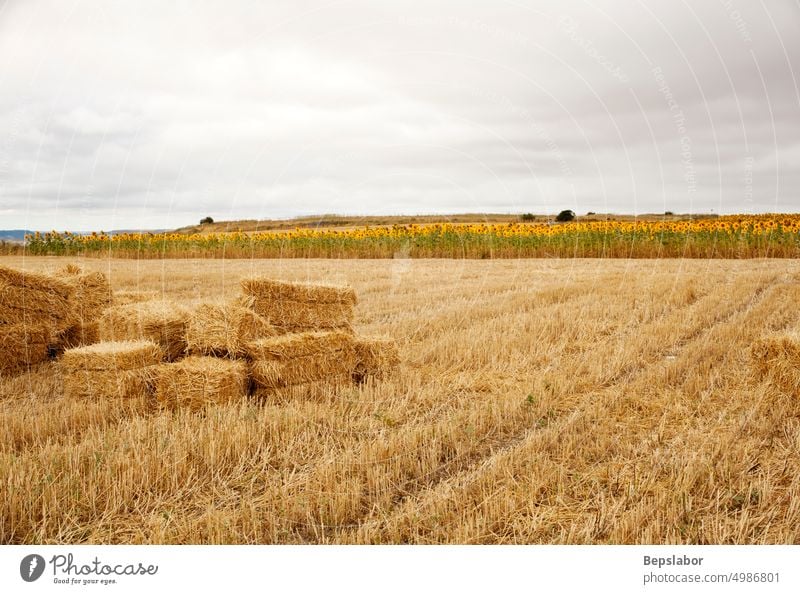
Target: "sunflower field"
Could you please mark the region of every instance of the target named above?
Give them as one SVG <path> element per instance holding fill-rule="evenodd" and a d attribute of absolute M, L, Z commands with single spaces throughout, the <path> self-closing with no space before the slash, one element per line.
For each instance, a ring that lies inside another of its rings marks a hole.
<path fill-rule="evenodd" d="M 559 223 L 510 223 L 398 225 L 349 229 L 298 229 L 291 231 L 273 231 L 183 234 L 174 232 L 161 233 L 83 234 L 53 231 L 26 236 L 24 251 L 31 255 L 78 255 L 129 258 L 463 258 L 477 259 L 545 257 L 628 258 L 728 258 L 800 257 L 800 214 L 738 215 L 679 221 L 598 221 Z"/>

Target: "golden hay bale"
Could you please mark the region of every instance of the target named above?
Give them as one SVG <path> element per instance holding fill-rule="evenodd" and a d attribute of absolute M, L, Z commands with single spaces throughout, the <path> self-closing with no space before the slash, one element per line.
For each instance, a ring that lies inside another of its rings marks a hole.
<path fill-rule="evenodd" d="M 49 353 L 50 332 L 47 327 L 37 326 L 31 326 L 24 324 L 0 324 L 0 368 L 0 372 L 14 373 L 22 370 L 27 367 L 47 360 Z"/>
<path fill-rule="evenodd" d="M 390 338 L 376 337 L 355 337 L 354 344 L 356 363 L 353 375 L 353 379 L 358 382 L 362 382 L 368 377 L 373 377 L 377 379 L 384 379 L 390 377 L 398 368 L 400 361 L 399 353 L 396 341 Z"/>
<path fill-rule="evenodd" d="M 127 305 L 127 304 L 158 300 L 160 296 L 159 292 L 153 291 L 123 290 L 113 292 L 113 305 Z"/>
<path fill-rule="evenodd" d="M 313 355 L 334 356 L 342 351 L 353 349 L 353 335 L 340 331 L 331 331 L 329 332 L 308 332 L 283 335 L 256 340 L 248 344 L 248 355 L 254 359 L 274 360 L 283 361 L 300 357 Z"/>
<path fill-rule="evenodd" d="M 763 337 L 753 343 L 751 347 L 751 361 L 757 375 L 760 379 L 769 378 L 780 388 L 792 393 L 800 394 L 800 332 L 787 332 Z"/>
<path fill-rule="evenodd" d="M 325 303 L 336 303 L 354 306 L 357 300 L 355 291 L 349 287 L 315 284 L 300 283 L 276 280 L 261 277 L 242 279 L 241 286 L 244 294 L 271 300 L 284 301 L 294 301 L 314 303 L 318 304 Z"/>
<path fill-rule="evenodd" d="M 136 369 L 160 363 L 163 359 L 163 352 L 160 346 L 149 340 L 102 342 L 88 346 L 66 350 L 62 360 L 62 369 L 68 373 L 79 370 L 90 370 L 103 371 Z"/>
<path fill-rule="evenodd" d="M 76 321 L 73 298 L 74 288 L 67 282 L 52 276 L 24 271 L 20 271 L 0 266 L 0 323 L 11 324 L 19 323 L 34 326 L 45 326 L 54 334 L 64 331 Z"/>
<path fill-rule="evenodd" d="M 137 369 L 106 371 L 88 370 L 71 372 L 63 374 L 63 387 L 65 396 L 69 398 L 81 398 L 100 399 L 104 398 L 145 399 L 152 394 L 152 384 L 156 366 L 150 366 Z"/>
<path fill-rule="evenodd" d="M 224 404 L 241 400 L 246 397 L 248 389 L 247 367 L 245 361 L 199 356 L 190 356 L 178 362 L 159 365 L 156 369 L 154 384 L 156 399 L 161 406 L 172 409 L 181 408 L 192 410 L 198 410 L 210 404 Z"/>
<path fill-rule="evenodd" d="M 73 298 L 75 302 L 75 311 L 81 324 L 97 320 L 105 309 L 112 304 L 112 293 L 108 278 L 101 272 L 83 273 L 73 265 L 71 273 L 69 266 L 60 273 L 60 277 L 74 288 Z"/>
<path fill-rule="evenodd" d="M 97 321 L 105 309 L 110 306 L 112 298 L 111 287 L 105 275 L 98 272 L 84 274 L 78 266 L 69 265 L 64 269 L 58 275 L 74 288 L 74 310 L 76 314 L 77 321 L 57 336 L 53 345 L 57 353 L 66 349 L 93 344 L 99 341 L 99 325 Z"/>
<path fill-rule="evenodd" d="M 61 362 L 65 395 L 69 397 L 94 398 L 112 397 L 133 398 L 143 398 L 149 393 L 156 367 L 163 357 L 163 352 L 158 345 L 150 341 L 125 341 L 121 342 L 107 342 L 66 350 Z"/>
<path fill-rule="evenodd" d="M 277 335 L 276 330 L 262 317 L 250 309 L 235 302 L 221 302 L 213 303 L 205 302 L 195 308 L 189 320 L 186 332 L 187 352 L 191 354 L 223 356 L 235 358 L 247 355 L 246 344 L 254 340 Z"/>
<path fill-rule="evenodd" d="M 264 317 L 274 326 L 284 332 L 299 332 L 313 330 L 326 330 L 341 329 L 351 331 L 356 296 L 352 288 L 292 283 L 267 279 L 244 279 L 241 284 L 243 292 L 253 310 Z"/>
<path fill-rule="evenodd" d="M 72 326 L 58 336 L 55 342 L 52 346 L 58 354 L 64 350 L 78 347 L 91 345 L 100 342 L 99 329 L 99 322 L 95 321 L 89 322 L 80 322 Z"/>
<path fill-rule="evenodd" d="M 312 355 L 284 361 L 270 360 L 254 360 L 250 362 L 250 375 L 256 385 L 262 388 L 273 389 L 322 381 L 335 381 L 350 380 L 356 364 L 354 352 L 350 351 L 341 353 L 335 358 L 331 358 L 320 355 Z"/>
<path fill-rule="evenodd" d="M 27 271 L 23 271 L 10 268 L 4 266 L 0 266 L 0 281 L 6 284 L 28 289 L 34 291 L 49 293 L 60 296 L 64 299 L 69 299 L 72 295 L 73 289 L 65 282 L 51 275 Z"/>
<path fill-rule="evenodd" d="M 252 358 L 250 373 L 253 380 L 259 387 L 271 389 L 319 381 L 349 378 L 355 369 L 356 360 L 352 334 L 344 332 L 306 332 L 255 341 L 249 345 L 249 353 Z"/>
<path fill-rule="evenodd" d="M 167 360 L 175 360 L 182 357 L 186 350 L 186 330 L 189 319 L 189 309 L 172 302 L 160 300 L 110 307 L 104 312 L 99 321 L 99 333 L 101 340 L 108 341 L 146 339 L 152 340 L 163 348 Z"/>

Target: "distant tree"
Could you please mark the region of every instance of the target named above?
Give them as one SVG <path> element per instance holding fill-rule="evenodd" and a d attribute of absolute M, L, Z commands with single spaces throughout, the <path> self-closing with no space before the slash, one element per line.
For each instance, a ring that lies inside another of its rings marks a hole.
<path fill-rule="evenodd" d="M 208 216 L 202 219 L 201 218 L 200 224 L 212 224 L 214 221 L 212 217 Z"/>
<path fill-rule="evenodd" d="M 570 210 L 562 210 L 556 217 L 556 221 L 561 222 L 566 222 L 573 221 L 576 216 L 574 211 Z"/>
<path fill-rule="evenodd" d="M 592 216 L 596 214 L 594 211 L 589 211 L 586 216 Z"/>
<path fill-rule="evenodd" d="M 537 218 L 534 214 L 530 213 L 525 213 L 520 216 L 521 220 L 524 221 L 533 221 Z"/>
<path fill-rule="evenodd" d="M 665 211 L 665 216 L 672 216 L 675 214 L 671 211 Z"/>

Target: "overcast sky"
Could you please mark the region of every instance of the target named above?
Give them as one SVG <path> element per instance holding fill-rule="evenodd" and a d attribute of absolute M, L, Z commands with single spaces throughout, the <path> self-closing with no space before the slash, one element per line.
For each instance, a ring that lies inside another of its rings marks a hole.
<path fill-rule="evenodd" d="M 584 212 L 745 212 L 800 211 L 800 0 L 680 0 L 420 2 L 148 2 L 0 1 L 0 228 L 59 229 L 169 228 L 191 223 L 208 214 L 216 219 L 267 218 L 326 213 L 554 212 L 566 208 Z"/>

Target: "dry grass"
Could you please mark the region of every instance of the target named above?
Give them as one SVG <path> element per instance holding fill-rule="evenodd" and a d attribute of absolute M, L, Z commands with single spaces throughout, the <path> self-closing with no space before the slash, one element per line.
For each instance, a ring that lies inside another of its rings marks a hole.
<path fill-rule="evenodd" d="M 795 397 L 800 398 L 800 331 L 776 333 L 762 337 L 753 344 L 751 351 L 753 366 L 760 379 L 767 378 L 773 381 L 778 388 L 786 391 Z"/>
<path fill-rule="evenodd" d="M 763 377 L 750 353 L 758 341 L 800 329 L 800 264 L 793 261 L 391 261 L 86 262 L 80 264 L 87 270 L 113 269 L 114 290 L 154 290 L 176 301 L 236 296 L 240 280 L 256 274 L 304 282 L 323 280 L 352 286 L 360 296 L 352 325 L 359 336 L 394 336 L 403 362 L 395 375 L 358 385 L 315 385 L 281 389 L 263 401 L 238 397 L 233 404 L 204 407 L 204 415 L 185 410 L 146 411 L 108 399 L 76 401 L 66 398 L 55 365 L 46 363 L 0 383 L 0 543 L 780 543 L 800 544 L 800 399 L 777 383 L 772 363 Z M 253 352 L 262 361 L 288 361 L 289 341 L 282 348 L 256 343 Z M 53 265 L 52 260 L 26 258 L 24 265 L 40 271 Z M 314 354 L 303 340 L 292 352 Z M 776 359 L 791 368 L 790 350 Z M 9 266 L 23 266 L 22 259 L 6 258 Z M 194 387 L 202 374 L 185 374 Z"/>

